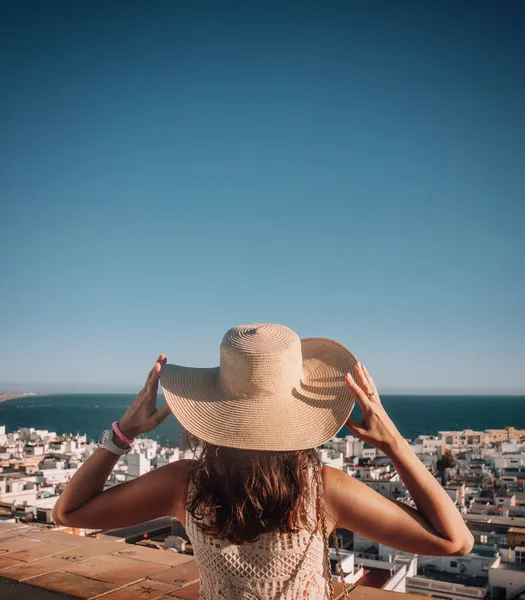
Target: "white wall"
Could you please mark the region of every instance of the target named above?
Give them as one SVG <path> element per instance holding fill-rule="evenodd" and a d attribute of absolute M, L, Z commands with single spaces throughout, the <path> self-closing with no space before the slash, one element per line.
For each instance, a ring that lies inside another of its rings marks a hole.
<path fill-rule="evenodd" d="M 353 436 L 349 435 L 342 438 L 334 437 L 324 444 L 325 448 L 333 449 L 343 453 L 344 457 L 360 457 L 363 446 L 363 442 L 362 442 Z"/>
<path fill-rule="evenodd" d="M 154 464 L 156 468 L 159 468 L 165 466 L 170 463 L 178 461 L 178 455 L 169 455 L 167 456 L 158 456 L 153 459 L 152 464 Z"/>
<path fill-rule="evenodd" d="M 378 454 L 378 450 L 375 448 L 363 448 L 362 450 L 362 454 L 361 454 L 363 458 L 371 458 L 369 459 L 375 458 Z"/>
<path fill-rule="evenodd" d="M 356 565 L 354 553 L 342 549 L 340 550 L 341 564 L 342 568 L 345 575 L 344 578 L 347 583 L 354 583 L 364 575 L 364 571 L 362 566 Z M 341 580 L 339 572 L 339 567 L 337 566 L 335 571 L 333 574 L 333 579 L 337 581 Z M 330 549 L 330 557 L 332 560 L 336 560 L 337 556 L 334 549 Z"/>
<path fill-rule="evenodd" d="M 476 521 L 491 522 L 489 523 L 499 524 L 518 527 L 525 527 L 525 518 L 519 517 L 502 517 L 491 515 L 485 515 L 463 514 L 463 518 L 467 521 L 471 520 Z"/>
<path fill-rule="evenodd" d="M 421 577 L 408 577 L 406 581 L 406 591 L 410 593 L 416 593 L 443 598 L 447 598 L 451 600 L 463 600 L 466 598 L 470 598 L 482 600 L 486 594 L 486 589 L 482 588 L 466 586 L 456 583 L 452 583 L 428 579 Z"/>
<path fill-rule="evenodd" d="M 136 478 L 150 471 L 151 469 L 150 461 L 142 454 L 135 453 L 127 454 L 127 462 L 128 468 L 126 480 L 131 480 Z"/>
<path fill-rule="evenodd" d="M 525 571 L 516 571 L 498 568 L 491 568 L 489 571 L 489 582 L 491 586 L 505 588 L 507 591 L 507 600 L 511 600 L 516 594 L 522 593 L 525 589 Z"/>
<path fill-rule="evenodd" d="M 322 448 L 317 450 L 319 458 L 323 465 L 327 465 L 335 468 L 342 469 L 344 461 L 343 453 L 336 450 L 329 449 L 325 448 Z"/>
<path fill-rule="evenodd" d="M 0 501 L 10 504 L 15 503 L 18 505 L 21 505 L 25 503 L 28 505 L 34 506 L 36 499 L 36 489 L 30 489 L 28 490 L 23 490 L 15 492 L 2 493 L 0 497 Z"/>
<path fill-rule="evenodd" d="M 400 565 L 397 570 L 393 575 L 387 582 L 383 587 L 384 590 L 389 591 L 401 593 L 406 593 L 407 567 L 404 565 Z"/>
<path fill-rule="evenodd" d="M 474 577 L 488 578 L 489 569 L 500 562 L 500 556 L 481 556 L 474 553 L 466 556 L 445 556 L 435 557 L 421 556 L 419 562 L 420 565 L 433 565 L 437 571 L 453 574 Z"/>
<path fill-rule="evenodd" d="M 496 496 L 494 500 L 496 505 L 500 506 L 511 507 L 516 506 L 516 499 L 515 495 L 511 495 L 509 496 Z"/>
<path fill-rule="evenodd" d="M 59 496 L 49 496 L 51 497 L 36 499 L 34 506 L 38 507 L 39 508 L 53 508 L 58 500 Z"/>
<path fill-rule="evenodd" d="M 49 469 L 40 469 L 38 472 L 42 474 L 39 476 L 41 484 L 45 482 L 50 483 L 65 483 L 69 481 L 76 471 L 76 469 L 66 469 L 53 468 Z"/>

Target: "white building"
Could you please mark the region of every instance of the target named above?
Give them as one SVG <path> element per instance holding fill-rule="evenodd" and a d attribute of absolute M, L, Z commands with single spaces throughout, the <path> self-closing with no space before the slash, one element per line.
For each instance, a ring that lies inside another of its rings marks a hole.
<path fill-rule="evenodd" d="M 434 574 L 427 576 L 418 576 L 407 578 L 406 585 L 407 593 L 422 594 L 447 600 L 463 600 L 467 599 L 482 600 L 487 596 L 489 589 L 488 581 L 480 581 L 478 585 L 468 585 L 456 576 L 446 576 Z"/>
<path fill-rule="evenodd" d="M 27 444 L 24 448 L 24 455 L 29 457 L 34 456 L 40 456 L 44 455 L 44 453 L 45 449 L 43 445 L 29 444 Z"/>
<path fill-rule="evenodd" d="M 364 569 L 360 566 L 356 565 L 355 557 L 354 553 L 346 550 L 340 549 L 339 552 L 341 560 L 341 565 L 344 576 L 344 580 L 348 583 L 356 583 L 364 574 Z M 337 581 L 341 581 L 341 579 L 336 552 L 334 548 L 330 548 L 330 560 L 332 569 L 333 579 Z"/>
<path fill-rule="evenodd" d="M 157 454 L 158 448 L 159 446 L 157 441 L 151 439 L 145 438 L 137 438 L 133 444 L 132 448 L 134 453 L 142 454 L 147 460 L 151 461 Z"/>
<path fill-rule="evenodd" d="M 525 594 L 525 564 L 521 563 L 512 563 L 500 561 L 489 569 L 489 580 L 492 590 L 492 596 L 493 600 L 512 600 Z"/>
<path fill-rule="evenodd" d="M 506 494 L 504 495 L 495 495 L 494 499 L 494 503 L 499 506 L 503 506 L 508 508 L 516 506 L 516 494 Z"/>
<path fill-rule="evenodd" d="M 342 469 L 344 462 L 344 457 L 342 452 L 336 450 L 332 450 L 327 448 L 316 449 L 320 460 L 323 465 L 330 466 L 334 468 Z"/>
<path fill-rule="evenodd" d="M 39 469 L 36 473 L 38 483 L 45 484 L 51 484 L 66 483 L 70 481 L 76 471 L 76 468 L 58 468 L 53 468 Z"/>
<path fill-rule="evenodd" d="M 364 483 L 382 495 L 388 498 L 393 499 L 403 498 L 407 493 L 406 487 L 396 472 L 391 478 L 379 478 L 375 479 L 361 478 L 360 481 Z"/>
<path fill-rule="evenodd" d="M 134 452 L 127 455 L 126 460 L 128 466 L 126 478 L 126 481 L 132 480 L 150 471 L 151 469 L 151 465 L 150 461 L 145 455 Z"/>
<path fill-rule="evenodd" d="M 483 599 L 489 593 L 489 570 L 499 564 L 501 560 L 500 556 L 494 552 L 488 551 L 474 551 L 473 553 L 463 556 L 420 557 L 420 572 L 407 580 L 407 592 L 419 593 L 451 600 L 462 600 L 466 598 Z"/>
<path fill-rule="evenodd" d="M 361 457 L 364 444 L 361 440 L 351 435 L 348 435 L 343 438 L 334 437 L 323 445 L 327 448 L 342 452 L 345 458 L 354 457 Z"/>
<path fill-rule="evenodd" d="M 158 455 L 152 460 L 152 464 L 155 468 L 159 468 L 166 465 L 179 460 L 180 458 L 180 451 L 177 447 L 176 449 L 172 449 L 171 448 L 172 452 L 168 452 Z"/>
<path fill-rule="evenodd" d="M 413 555 L 398 555 L 392 560 L 383 561 L 377 558 L 365 558 L 353 552 L 345 550 L 340 550 L 341 562 L 346 582 L 374 588 L 397 592 L 406 592 L 407 577 L 417 574 L 417 557 Z M 329 550 L 333 576 L 335 580 L 340 581 L 340 577 L 337 558 L 334 548 Z"/>
<path fill-rule="evenodd" d="M 25 505 L 33 505 L 37 497 L 37 489 L 35 483 L 24 478 L 2 477 L 4 478 L 0 478 L 0 502 L 8 504 Z"/>
<path fill-rule="evenodd" d="M 362 458 L 367 459 L 372 459 L 377 458 L 375 457 L 379 455 L 379 451 L 377 448 L 373 447 L 371 448 L 363 448 L 361 454 Z"/>
<path fill-rule="evenodd" d="M 420 435 L 414 442 L 410 444 L 412 449 L 416 455 L 441 455 L 442 449 L 442 439 L 437 436 L 424 435 Z"/>

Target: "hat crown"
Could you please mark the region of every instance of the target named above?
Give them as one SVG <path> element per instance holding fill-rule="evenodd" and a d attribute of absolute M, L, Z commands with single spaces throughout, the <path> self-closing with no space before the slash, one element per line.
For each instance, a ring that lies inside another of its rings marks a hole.
<path fill-rule="evenodd" d="M 219 386 L 225 391 L 236 397 L 255 397 L 267 395 L 277 396 L 283 394 L 290 394 L 293 389 L 300 386 L 302 371 L 302 355 L 301 342 L 297 334 L 287 327 L 281 325 L 258 323 L 233 327 L 225 334 L 221 344 L 220 357 Z"/>

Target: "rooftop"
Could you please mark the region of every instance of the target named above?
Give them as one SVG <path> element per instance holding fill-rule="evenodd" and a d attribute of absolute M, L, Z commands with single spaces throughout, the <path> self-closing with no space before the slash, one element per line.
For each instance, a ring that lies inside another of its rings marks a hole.
<path fill-rule="evenodd" d="M 104 536 L 111 536 L 115 538 L 120 538 L 128 542 L 132 543 L 144 537 L 145 532 L 150 537 L 161 531 L 171 528 L 172 523 L 177 520 L 172 517 L 161 517 L 148 522 L 147 524 L 144 524 L 117 529 L 104 531 Z"/>
<path fill-rule="evenodd" d="M 104 541 L 93 538 L 72 535 L 54 530 L 44 530 L 34 526 L 0 522 L 0 597 L 6 597 L 4 590 L 9 592 L 13 598 L 32 598 L 28 586 L 56 593 L 52 596 L 41 595 L 34 598 L 72 598 L 93 599 L 102 596 L 108 600 L 132 600 L 136 598 L 199 598 L 199 572 L 192 556 L 136 546 L 114 541 Z"/>
<path fill-rule="evenodd" d="M 363 567 L 363 575 L 356 583 L 359 585 L 366 586 L 379 589 L 383 587 L 392 576 L 390 570 L 373 567 Z"/>
<path fill-rule="evenodd" d="M 470 556 L 493 557 L 495 558 L 497 554 L 496 550 L 492 548 L 488 548 L 480 546 L 475 546 L 471 553 L 470 552 Z"/>
<path fill-rule="evenodd" d="M 471 520 L 465 522 L 470 530 L 473 531 L 501 534 L 506 534 L 512 530 L 517 533 L 525 533 L 525 528 L 519 527 L 513 527 L 509 525 L 504 525 L 495 523 L 483 522 Z"/>
<path fill-rule="evenodd" d="M 74 535 L 55 530 L 45 529 L 34 526 L 0 521 L 0 597 L 12 600 L 63 600 L 74 598 L 95 600 L 102 597 L 106 600 L 171 599 L 197 600 L 199 596 L 199 572 L 192 556 L 116 542 Z M 369 587 L 365 585 L 352 586 L 349 590 L 352 600 L 402 600 L 399 594 Z M 429 600 L 426 596 L 410 593 L 410 600 Z M 334 582 L 335 591 L 342 599 L 342 583 Z"/>
<path fill-rule="evenodd" d="M 488 584 L 488 580 L 487 578 L 472 576 L 466 576 L 457 574 L 438 571 L 434 571 L 430 574 L 417 574 L 418 578 L 428 579 L 463 585 L 471 587 L 480 587 L 485 588 Z"/>
<path fill-rule="evenodd" d="M 516 571 L 525 572 L 525 563 L 505 562 L 502 561 L 497 568 L 503 570 L 512 571 Z"/>

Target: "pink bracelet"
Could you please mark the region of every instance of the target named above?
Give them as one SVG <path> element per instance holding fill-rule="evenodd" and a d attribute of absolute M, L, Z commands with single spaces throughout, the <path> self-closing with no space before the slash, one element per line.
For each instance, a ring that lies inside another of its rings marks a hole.
<path fill-rule="evenodd" d="M 132 444 L 134 440 L 132 439 L 127 438 L 122 432 L 119 427 L 118 422 L 113 422 L 112 425 L 112 429 L 116 436 L 124 443 L 130 445 Z"/>

